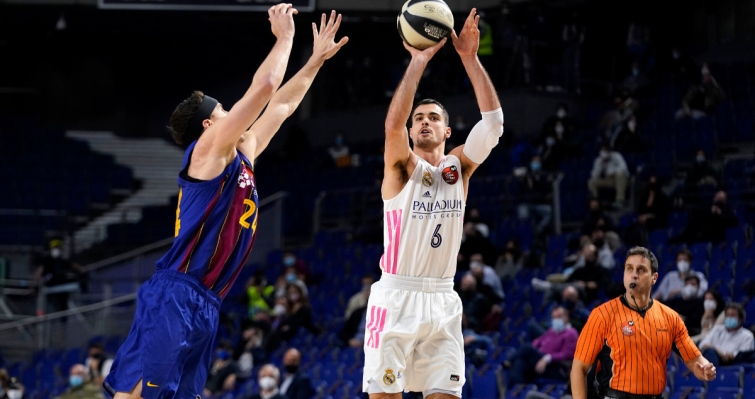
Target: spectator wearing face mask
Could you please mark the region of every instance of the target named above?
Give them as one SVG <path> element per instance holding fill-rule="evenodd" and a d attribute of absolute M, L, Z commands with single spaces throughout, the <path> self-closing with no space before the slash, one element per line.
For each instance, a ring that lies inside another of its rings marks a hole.
<path fill-rule="evenodd" d="M 566 155 L 566 146 L 563 142 L 556 139 L 554 135 L 551 134 L 546 136 L 539 149 L 540 157 L 542 165 L 542 169 L 548 172 L 554 172 L 559 170 L 562 162 Z"/>
<path fill-rule="evenodd" d="M 349 167 L 352 163 L 352 158 L 350 152 L 349 147 L 345 145 L 344 138 L 342 134 L 337 134 L 332 145 L 328 149 L 328 153 L 337 167 Z"/>
<path fill-rule="evenodd" d="M 286 399 L 286 396 L 281 395 L 278 387 L 280 379 L 280 372 L 278 368 L 271 364 L 266 364 L 261 367 L 258 373 L 258 380 L 259 392 L 251 396 L 250 399 Z"/>
<path fill-rule="evenodd" d="M 729 303 L 725 309 L 725 317 L 723 326 L 719 325 L 714 327 L 710 332 L 700 343 L 700 348 L 704 357 L 710 361 L 716 367 L 741 363 L 751 362 L 755 348 L 755 340 L 751 331 L 743 327 L 743 323 L 746 318 L 745 311 L 742 305 L 737 303 Z"/>
<path fill-rule="evenodd" d="M 489 296 L 495 303 L 502 301 L 505 297 L 501 281 L 494 269 L 490 266 L 484 263 L 483 256 L 479 253 L 473 253 L 470 258 L 470 269 L 467 274 L 472 275 L 477 280 L 479 289 L 480 283 L 490 292 Z"/>
<path fill-rule="evenodd" d="M 704 311 L 704 297 L 698 296 L 700 285 L 700 280 L 698 276 L 694 275 L 689 275 L 685 280 L 685 284 L 681 290 L 681 295 L 664 302 L 667 306 L 678 313 L 684 322 L 690 336 L 701 333 L 700 327 L 702 318 Z"/>
<path fill-rule="evenodd" d="M 252 370 L 255 364 L 259 364 L 267 360 L 266 355 L 262 346 L 265 336 L 267 326 L 259 321 L 243 321 L 243 329 L 242 336 L 235 347 L 233 357 L 239 369 L 237 376 L 244 379 L 252 377 Z"/>
<path fill-rule="evenodd" d="M 231 392 L 235 387 L 236 380 L 239 369 L 232 357 L 232 346 L 228 342 L 224 342 L 216 349 L 215 357 L 208 374 L 208 378 L 204 390 L 205 397 L 209 397 L 215 395 L 220 395 L 226 392 Z"/>
<path fill-rule="evenodd" d="M 682 242 L 690 244 L 697 242 L 711 242 L 714 244 L 718 244 L 726 239 L 726 230 L 737 226 L 739 222 L 737 217 L 728 205 L 728 197 L 725 191 L 718 191 L 714 196 L 713 200 L 711 205 L 705 205 L 696 210 L 691 212 L 688 224 L 679 235 L 670 239 L 668 243 L 678 243 Z"/>
<path fill-rule="evenodd" d="M 301 358 L 300 352 L 295 348 L 290 348 L 285 352 L 283 360 L 284 367 L 286 371 L 285 377 L 280 385 L 280 392 L 288 399 L 311 399 L 316 393 L 312 385 L 312 381 L 305 373 L 300 370 Z"/>
<path fill-rule="evenodd" d="M 704 312 L 701 319 L 700 333 L 690 338 L 697 344 L 710 333 L 714 326 L 724 324 L 725 316 L 725 303 L 721 294 L 714 290 L 705 291 L 703 304 Z"/>
<path fill-rule="evenodd" d="M 628 119 L 624 124 L 622 128 L 611 140 L 611 147 L 616 151 L 623 154 L 632 153 L 639 153 L 644 152 L 646 148 L 639 130 L 636 116 L 632 115 Z"/>
<path fill-rule="evenodd" d="M 534 225 L 534 230 L 537 236 L 547 232 L 550 227 L 552 219 L 553 179 L 551 174 L 543 171 L 540 156 L 532 156 L 529 166 L 524 172 L 514 173 L 519 176 L 521 192 L 519 196 L 522 202 L 517 207 L 517 215 L 520 221 L 531 221 Z"/>
<path fill-rule="evenodd" d="M 588 303 L 593 301 L 597 298 L 599 290 L 603 290 L 606 293 L 610 293 L 612 289 L 613 285 L 610 271 L 598 263 L 598 250 L 594 244 L 588 243 L 581 249 L 578 262 L 583 262 L 583 266 L 570 268 L 562 275 L 566 277 L 565 282 L 556 283 L 536 278 L 531 279 L 532 287 L 536 290 L 546 292 L 544 301 L 549 301 L 564 290 L 568 286 L 573 286 L 580 292 L 580 296 L 586 298 Z M 563 276 L 559 279 L 563 282 Z"/>
<path fill-rule="evenodd" d="M 557 105 L 555 114 L 549 117 L 544 124 L 543 127 L 541 139 L 543 140 L 548 136 L 552 136 L 559 142 L 566 144 L 573 138 L 576 131 L 576 124 L 573 118 L 569 114 L 569 106 L 565 103 L 559 103 Z"/>
<path fill-rule="evenodd" d="M 699 149 L 696 154 L 695 162 L 687 174 L 685 181 L 685 185 L 689 187 L 708 186 L 712 186 L 717 187 L 720 176 L 719 171 L 711 165 L 708 161 L 704 150 Z"/>
<path fill-rule="evenodd" d="M 630 72 L 625 78 L 622 83 L 622 88 L 632 95 L 642 95 L 650 85 L 650 80 L 641 68 L 640 63 L 635 60 L 631 65 Z"/>
<path fill-rule="evenodd" d="M 708 288 L 708 283 L 705 275 L 701 272 L 690 269 L 692 260 L 692 253 L 685 249 L 681 249 L 676 256 L 676 266 L 677 270 L 668 272 L 661 281 L 653 295 L 654 300 L 667 301 L 680 295 L 685 285 L 686 278 L 694 275 L 699 279 L 699 288 L 695 296 L 702 297 Z"/>
<path fill-rule="evenodd" d="M 83 275 L 83 268 L 78 264 L 67 259 L 63 254 L 62 241 L 57 239 L 52 239 L 49 244 L 49 252 L 39 260 L 38 265 L 35 271 L 34 279 L 38 286 L 45 286 L 50 287 L 79 282 Z M 68 309 L 69 292 L 61 292 L 47 295 L 47 313 L 51 313 Z"/>
<path fill-rule="evenodd" d="M 282 261 L 284 268 L 288 268 L 293 267 L 296 275 L 306 284 L 312 283 L 312 275 L 309 267 L 305 261 L 298 258 L 295 253 L 291 252 L 285 252 L 282 257 Z"/>
<path fill-rule="evenodd" d="M 307 297 L 298 285 L 294 284 L 289 284 L 286 289 L 286 298 L 288 302 L 288 311 L 275 325 L 265 344 L 265 348 L 268 354 L 272 352 L 279 347 L 282 341 L 290 341 L 298 332 L 301 327 L 309 330 L 314 333 L 318 332 L 313 323 L 313 317 L 312 308 Z M 276 300 L 276 308 L 278 303 Z M 276 312 L 274 307 L 274 313 Z"/>
<path fill-rule="evenodd" d="M 609 145 L 605 144 L 601 146 L 599 156 L 595 159 L 591 173 L 591 177 L 588 181 L 588 187 L 592 196 L 598 198 L 598 189 L 604 187 L 614 188 L 616 192 L 614 202 L 615 207 L 620 208 L 624 206 L 626 190 L 629 174 L 626 162 L 621 154 L 616 151 L 612 151 Z"/>
<path fill-rule="evenodd" d="M 505 245 L 504 249 L 501 253 L 496 262 L 495 269 L 496 272 L 501 279 L 513 279 L 524 266 L 524 255 L 519 240 L 515 239 L 510 239 Z"/>
<path fill-rule="evenodd" d="M 113 363 L 113 358 L 105 353 L 104 346 L 100 343 L 96 342 L 91 344 L 88 351 L 88 356 L 85 362 L 85 365 L 93 383 L 98 386 L 101 387 L 104 380 L 109 373 Z"/>
<path fill-rule="evenodd" d="M 57 399 L 104 399 L 102 392 L 102 388 L 97 386 L 91 381 L 84 365 L 80 364 L 74 364 L 69 371 L 69 388 L 64 393 L 57 397 Z"/>
<path fill-rule="evenodd" d="M 275 297 L 278 298 L 286 296 L 286 292 L 288 285 L 296 285 L 301 289 L 305 296 L 308 296 L 308 289 L 305 282 L 298 275 L 294 266 L 286 266 L 282 275 L 278 279 L 275 286 Z"/>
<path fill-rule="evenodd" d="M 538 377 L 566 381 L 569 375 L 569 363 L 573 358 L 579 333 L 570 325 L 569 313 L 562 307 L 555 307 L 551 313 L 551 326 L 543 335 L 533 340 L 531 345 L 523 345 L 508 359 L 503 363 L 504 367 L 509 369 L 509 380 L 507 386 L 510 388 L 517 384 L 525 384 L 530 383 Z"/>
<path fill-rule="evenodd" d="M 726 96 L 723 90 L 718 84 L 716 80 L 711 74 L 707 64 L 704 63 L 700 71 L 701 77 L 700 83 L 689 88 L 682 101 L 682 106 L 676 113 L 676 119 L 688 118 L 699 119 L 711 114 L 720 103 L 724 100 Z"/>

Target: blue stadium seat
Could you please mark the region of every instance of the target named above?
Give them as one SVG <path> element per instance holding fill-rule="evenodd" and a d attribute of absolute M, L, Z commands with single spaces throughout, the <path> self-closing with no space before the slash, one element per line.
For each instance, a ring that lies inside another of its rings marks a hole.
<path fill-rule="evenodd" d="M 737 389 L 742 387 L 742 380 L 744 376 L 744 368 L 740 366 L 726 366 L 717 368 L 716 373 L 716 379 L 707 383 L 708 391 L 714 391 L 720 388 L 733 388 Z"/>
<path fill-rule="evenodd" d="M 706 394 L 705 399 L 743 399 L 743 390 L 740 388 L 729 388 L 727 389 L 722 388 L 715 390 L 709 390 Z"/>

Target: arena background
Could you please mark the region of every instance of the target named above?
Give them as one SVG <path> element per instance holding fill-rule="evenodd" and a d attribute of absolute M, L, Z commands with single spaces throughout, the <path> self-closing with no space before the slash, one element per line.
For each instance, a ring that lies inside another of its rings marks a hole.
<path fill-rule="evenodd" d="M 499 366 L 508 353 L 531 341 L 525 326 L 548 319 L 550 305 L 530 281 L 563 271 L 580 248 L 580 236 L 590 235 L 587 180 L 606 128 L 600 123 L 614 107 L 616 97 L 633 99 L 641 147 L 623 154 L 631 175 L 625 204 L 614 207 L 611 190 L 599 193 L 611 226 L 621 241 L 612 251 L 614 281 L 620 281 L 620 266 L 629 243 L 646 244 L 660 256 L 663 274 L 674 269 L 676 251 L 686 247 L 694 253 L 693 265 L 726 300 L 745 304 L 748 328 L 755 320 L 752 226 L 755 222 L 755 2 L 744 0 L 657 2 L 449 0 L 458 25 L 471 7 L 477 7 L 491 31 L 490 53 L 480 55 L 498 89 L 506 119 L 504 138 L 472 180 L 466 211 L 476 207 L 489 232 L 482 248 L 486 264 L 497 266 L 511 238 L 518 238 L 527 266 L 504 279 L 503 317 L 495 327 L 476 332 L 493 339 L 493 347 L 469 349 L 469 379 L 463 395 L 476 398 L 521 397 L 533 389 L 559 398 L 567 381 L 542 381 L 506 390 L 507 372 Z M 112 356 L 132 322 L 135 289 L 152 274 L 155 259 L 169 246 L 175 215 L 175 178 L 181 153 L 164 128 L 176 103 L 199 89 L 230 105 L 242 95 L 274 40 L 265 12 L 156 9 L 130 9 L 122 5 L 180 3 L 176 1 L 54 0 L 0 0 L 0 234 L 0 365 L 25 386 L 25 398 L 52 398 L 67 389 L 69 366 L 85 360 L 89 344 L 100 341 Z M 313 324 L 265 354 L 264 359 L 280 366 L 285 348 L 298 347 L 319 397 L 350 398 L 358 396 L 360 351 L 338 342 L 348 298 L 360 291 L 363 273 L 376 273 L 382 246 L 379 186 L 382 170 L 383 118 L 407 57 L 394 26 L 402 1 L 304 0 L 315 9 L 295 16 L 297 32 L 287 74 L 288 79 L 308 57 L 311 44 L 310 23 L 332 8 L 345 15 L 339 36 L 348 35 L 351 42 L 323 67 L 300 109 L 285 123 L 257 164 L 260 197 L 265 203 L 253 256 L 226 304 L 219 341 L 237 345 L 249 314 L 244 286 L 255 271 L 262 270 L 272 285 L 283 274 L 282 255 L 291 250 L 306 267 Z M 440 99 L 451 112 L 452 143 L 461 144 L 479 116 L 469 83 L 450 45 L 434 58 L 419 89 L 420 96 Z M 525 191 L 517 175 L 543 147 L 549 121 L 559 104 L 567 104 L 574 127 L 564 156 L 550 171 L 554 182 L 543 192 Z M 755 367 L 747 365 L 731 370 L 738 383 L 707 387 L 685 378 L 675 357 L 669 363 L 669 395 L 709 394 L 705 397 L 755 397 Z M 698 83 L 704 62 L 726 95 L 700 119 L 674 118 L 689 88 Z M 690 230 L 720 189 L 728 194 L 728 206 L 738 223 L 727 227 L 722 242 L 703 235 L 673 241 Z M 59 240 L 65 258 L 81 266 L 75 277 L 57 289 L 36 286 L 35 271 L 49 252 L 51 240 Z M 656 176 L 669 200 L 666 223 L 644 230 L 639 221 L 651 176 Z M 712 184 L 695 187 L 687 182 L 700 148 L 717 174 Z M 519 219 L 518 207 L 532 203 L 550 205 L 553 218 L 542 234 L 536 234 L 536 218 Z M 226 399 L 246 397 L 257 391 L 256 373 L 216 396 Z M 340 134 L 351 153 L 339 168 L 328 152 Z M 584 41 L 575 47 L 563 41 L 563 26 L 573 24 L 584 31 Z M 687 75 L 679 78 L 670 55 L 675 46 L 689 61 Z M 646 80 L 627 91 L 634 59 Z M 581 62 L 577 70 L 565 61 L 577 48 Z M 239 7 L 267 6 L 267 2 L 238 2 Z M 459 277 L 469 269 L 468 257 L 459 263 Z M 588 308 L 613 295 L 606 289 Z"/>

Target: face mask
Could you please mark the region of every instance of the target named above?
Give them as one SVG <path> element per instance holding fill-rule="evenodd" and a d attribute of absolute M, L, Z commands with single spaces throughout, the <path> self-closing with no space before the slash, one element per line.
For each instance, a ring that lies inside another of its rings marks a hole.
<path fill-rule="evenodd" d="M 546 142 L 545 140 L 547 146 L 553 146 L 555 144 L 556 140 L 554 138 L 550 137 L 546 138 Z"/>
<path fill-rule="evenodd" d="M 286 281 L 289 283 L 294 283 L 299 278 L 295 275 L 297 274 L 289 273 L 286 277 Z"/>
<path fill-rule="evenodd" d="M 733 329 L 738 327 L 739 323 L 739 319 L 735 317 L 726 317 L 724 320 L 724 324 L 727 329 Z"/>
<path fill-rule="evenodd" d="M 287 266 L 293 266 L 295 263 L 295 258 L 291 257 L 288 257 L 284 258 L 284 265 Z"/>
<path fill-rule="evenodd" d="M 556 318 L 551 320 L 551 327 L 555 332 L 559 333 L 565 330 L 565 323 L 563 319 Z"/>
<path fill-rule="evenodd" d="M 564 131 L 564 126 L 562 125 L 556 125 L 554 129 L 555 131 L 558 135 L 562 135 Z"/>
<path fill-rule="evenodd" d="M 273 314 L 276 316 L 281 316 L 285 314 L 286 312 L 286 308 L 285 306 L 281 304 L 276 304 L 273 310 Z"/>
<path fill-rule="evenodd" d="M 716 306 L 717 304 L 715 300 L 711 300 L 709 299 L 704 301 L 704 309 L 707 311 L 712 311 L 716 309 Z"/>
<path fill-rule="evenodd" d="M 60 257 L 62 253 L 61 249 L 57 248 L 52 248 L 54 249 L 51 249 L 50 253 L 53 258 L 58 258 Z"/>
<path fill-rule="evenodd" d="M 295 302 L 299 301 L 301 297 L 300 294 L 295 293 L 293 294 L 289 294 L 288 297 L 290 301 Z"/>
<path fill-rule="evenodd" d="M 563 119 L 565 116 L 566 118 L 567 112 L 563 109 L 559 109 L 556 114 L 556 115 L 559 119 Z"/>
<path fill-rule="evenodd" d="M 541 164 L 538 162 L 532 162 L 530 165 L 531 170 L 536 172 L 540 170 L 541 168 Z"/>
<path fill-rule="evenodd" d="M 681 293 L 683 298 L 690 298 L 695 296 L 699 288 L 693 285 L 685 285 L 682 289 Z"/>
<path fill-rule="evenodd" d="M 689 262 L 685 260 L 682 260 L 677 262 L 677 268 L 680 273 L 685 273 L 689 271 L 690 266 Z"/>
<path fill-rule="evenodd" d="M 705 162 L 705 157 L 703 156 L 696 156 L 696 160 L 698 163 L 702 163 Z"/>
<path fill-rule="evenodd" d="M 23 394 L 22 390 L 17 389 L 7 390 L 7 395 L 9 399 L 21 399 L 23 395 Z"/>
<path fill-rule="evenodd" d="M 285 365 L 285 369 L 287 373 L 292 374 L 296 373 L 298 370 L 299 365 Z"/>
<path fill-rule="evenodd" d="M 636 128 L 636 121 L 630 120 L 627 124 L 629 129 L 632 131 L 634 131 Z"/>
<path fill-rule="evenodd" d="M 263 390 L 269 390 L 273 389 L 276 385 L 276 381 L 273 377 L 265 376 L 266 377 L 262 377 L 259 381 L 259 387 Z"/>
<path fill-rule="evenodd" d="M 600 156 L 604 159 L 609 159 L 611 157 L 611 153 L 610 152 L 605 150 L 601 150 L 600 152 Z"/>
<path fill-rule="evenodd" d="M 83 384 L 83 379 L 81 376 L 75 375 L 73 375 L 69 377 L 69 383 L 71 386 L 72 387 L 77 387 Z"/>

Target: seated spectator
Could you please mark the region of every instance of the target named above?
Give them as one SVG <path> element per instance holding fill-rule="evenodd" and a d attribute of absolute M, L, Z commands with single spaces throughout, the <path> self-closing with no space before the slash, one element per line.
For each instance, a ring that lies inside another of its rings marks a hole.
<path fill-rule="evenodd" d="M 242 379 L 250 378 L 254 364 L 259 364 L 264 363 L 267 359 L 263 346 L 263 344 L 267 328 L 265 324 L 257 321 L 247 321 L 242 323 L 243 329 L 241 339 L 239 340 L 233 353 L 233 358 L 239 369 L 237 375 Z"/>
<path fill-rule="evenodd" d="M 622 155 L 616 151 L 612 151 L 608 145 L 604 143 L 601 147 L 599 156 L 595 159 L 591 173 L 591 177 L 588 182 L 588 187 L 593 198 L 599 198 L 598 194 L 598 189 L 604 187 L 614 188 L 616 192 L 615 195 L 614 206 L 618 208 L 623 208 L 625 200 L 626 189 L 629 176 L 629 171 L 626 163 Z"/>
<path fill-rule="evenodd" d="M 367 306 L 364 306 L 353 311 L 347 319 L 338 334 L 337 346 L 342 347 L 362 348 L 364 344 L 365 332 L 366 326 Z"/>
<path fill-rule="evenodd" d="M 477 281 L 471 274 L 465 274 L 460 281 L 458 289 L 458 293 L 463 307 L 463 313 L 466 318 L 468 327 L 476 332 L 482 332 L 484 318 L 490 313 L 493 303 L 477 290 Z"/>
<path fill-rule="evenodd" d="M 636 61 L 632 63 L 629 75 L 625 77 L 622 83 L 622 88 L 632 95 L 643 94 L 650 85 L 650 80 L 641 68 L 639 62 Z"/>
<path fill-rule="evenodd" d="M 490 266 L 485 264 L 482 255 L 478 253 L 471 254 L 470 263 L 470 271 L 466 272 L 476 278 L 478 288 L 482 288 L 481 292 L 497 303 L 503 300 L 505 297 L 501 281 L 494 269 Z"/>
<path fill-rule="evenodd" d="M 700 349 L 704 357 L 710 361 L 717 368 L 723 365 L 729 365 L 747 362 L 751 362 L 753 353 L 755 350 L 755 340 L 751 331 L 743 327 L 745 316 L 745 311 L 742 305 L 737 303 L 729 303 L 725 309 L 725 316 L 724 325 L 715 326 L 705 338 L 700 341 Z"/>
<path fill-rule="evenodd" d="M 286 291 L 286 298 L 288 302 L 288 308 L 286 313 L 279 321 L 268 337 L 265 347 L 268 354 L 277 349 L 282 341 L 290 341 L 298 332 L 300 328 L 304 328 L 316 333 L 316 329 L 313 323 L 313 318 L 312 309 L 308 299 L 298 285 L 294 284 L 288 284 Z"/>
<path fill-rule="evenodd" d="M 301 289 L 305 296 L 308 296 L 308 289 L 305 282 L 299 275 L 296 270 L 294 266 L 286 266 L 283 273 L 276 282 L 275 287 L 275 297 L 277 298 L 286 296 L 288 285 L 295 285 Z"/>
<path fill-rule="evenodd" d="M 615 109 L 606 112 L 603 116 L 598 126 L 601 131 L 602 129 L 602 136 L 598 139 L 607 140 L 614 136 L 628 119 L 633 115 L 637 107 L 637 103 L 628 93 L 624 93 L 614 98 Z"/>
<path fill-rule="evenodd" d="M 692 253 L 686 249 L 680 249 L 676 255 L 676 270 L 665 273 L 665 275 L 657 287 L 653 296 L 654 299 L 664 301 L 680 296 L 683 288 L 686 284 L 687 277 L 696 276 L 699 281 L 699 289 L 696 293 L 696 297 L 702 297 L 708 288 L 708 283 L 705 276 L 701 271 L 690 270 L 692 259 Z"/>
<path fill-rule="evenodd" d="M 517 210 L 518 218 L 523 221 L 530 220 L 534 221 L 536 235 L 541 235 L 547 232 L 550 227 L 552 219 L 553 187 L 552 185 L 553 179 L 551 174 L 543 171 L 539 156 L 532 157 L 529 167 L 524 170 L 524 173 L 518 176 L 521 181 L 521 188 L 520 197 L 522 202 L 518 205 Z M 537 215 L 537 220 L 533 217 L 533 213 Z"/>
<path fill-rule="evenodd" d="M 639 195 L 639 199 L 637 205 L 637 217 L 633 224 L 628 228 L 626 233 L 627 241 L 630 246 L 646 246 L 649 233 L 656 229 L 668 227 L 668 220 L 671 209 L 671 200 L 662 189 L 655 175 L 651 175 L 644 190 Z"/>
<path fill-rule="evenodd" d="M 369 298 L 371 287 L 375 282 L 375 277 L 371 274 L 366 274 L 362 276 L 361 284 L 362 283 L 360 291 L 351 296 L 347 303 L 344 318 L 348 319 L 354 311 L 362 308 L 367 306 L 367 299 Z"/>
<path fill-rule="evenodd" d="M 497 257 L 498 251 L 494 244 L 487 238 L 482 235 L 476 227 L 475 223 L 469 221 L 465 221 L 464 226 L 464 233 L 462 237 L 462 241 L 457 259 L 462 263 L 459 270 L 467 270 L 469 259 L 473 253 L 478 253 L 482 254 L 486 264 L 490 264 L 494 263 Z"/>
<path fill-rule="evenodd" d="M 96 342 L 91 344 L 88 350 L 88 356 L 84 363 L 91 380 L 96 386 L 101 387 L 104 380 L 109 373 L 113 363 L 113 357 L 106 354 L 103 345 L 100 343 Z"/>
<path fill-rule="evenodd" d="M 703 207 L 695 211 L 690 215 L 688 224 L 684 229 L 681 234 L 669 240 L 670 243 L 677 243 L 684 242 L 689 244 L 697 242 L 711 242 L 715 244 L 722 242 L 726 239 L 726 230 L 737 226 L 739 222 L 736 216 L 729 207 L 726 192 L 722 191 L 718 191 L 714 196 L 712 205 L 709 207 Z"/>
<path fill-rule="evenodd" d="M 328 152 L 332 159 L 335 165 L 340 168 L 343 167 L 347 167 L 352 165 L 352 158 L 350 152 L 349 147 L 344 144 L 344 140 L 343 135 L 339 133 L 336 136 L 332 145 L 328 148 Z"/>
<path fill-rule="evenodd" d="M 306 284 L 312 284 L 312 274 L 309 267 L 305 261 L 298 258 L 294 252 L 285 252 L 282 257 L 282 261 L 284 268 L 293 267 L 297 276 Z"/>
<path fill-rule="evenodd" d="M 549 117 L 544 124 L 542 132 L 541 139 L 544 140 L 549 136 L 553 136 L 558 141 L 565 144 L 574 137 L 576 130 L 576 124 L 574 119 L 569 114 L 569 108 L 567 103 L 559 103 L 557 105 L 555 114 Z"/>
<path fill-rule="evenodd" d="M 8 372 L 5 368 L 0 368 L 0 390 L 4 393 L 0 395 L 0 399 L 22 399 L 24 392 L 24 387 L 15 377 L 11 377 Z"/>
<path fill-rule="evenodd" d="M 232 352 L 233 348 L 229 342 L 222 342 L 219 346 L 215 354 L 215 358 L 208 373 L 208 377 L 203 392 L 205 397 L 209 397 L 215 395 L 221 395 L 227 392 L 232 392 L 235 388 L 236 380 L 239 369 L 232 357 Z"/>
<path fill-rule="evenodd" d="M 637 126 L 637 119 L 633 114 L 622 126 L 622 127 L 611 140 L 611 147 L 616 151 L 623 154 L 632 153 L 640 153 L 646 151 L 646 146 Z"/>
<path fill-rule="evenodd" d="M 258 380 L 259 392 L 251 396 L 250 399 L 286 399 L 286 396 L 281 395 L 278 387 L 280 380 L 280 372 L 278 368 L 271 364 L 266 364 L 261 367 L 258 373 Z"/>
<path fill-rule="evenodd" d="M 698 119 L 712 114 L 715 109 L 726 97 L 724 92 L 710 72 L 707 64 L 703 64 L 701 71 L 701 82 L 689 88 L 682 101 L 682 106 L 676 113 L 676 119 L 690 118 Z"/>
<path fill-rule="evenodd" d="M 695 162 L 687 174 L 685 181 L 685 187 L 692 188 L 702 186 L 710 186 L 717 187 L 720 177 L 719 171 L 710 164 L 703 149 L 699 149 L 696 154 Z"/>
<path fill-rule="evenodd" d="M 589 241 L 585 241 L 585 245 L 592 243 L 596 248 L 598 252 L 598 264 L 602 267 L 609 270 L 615 268 L 615 256 L 614 258 L 615 249 L 610 244 L 608 239 L 606 239 L 606 234 L 603 230 L 596 228 L 589 237 Z M 576 269 L 584 266 L 586 259 L 584 256 L 580 256 L 574 264 L 572 268 Z M 620 247 L 620 240 L 619 244 L 614 247 L 616 248 Z"/>
<path fill-rule="evenodd" d="M 567 381 L 569 377 L 570 362 L 573 358 L 579 333 L 569 324 L 568 312 L 563 307 L 555 307 L 551 313 L 551 326 L 546 333 L 532 341 L 532 345 L 525 345 L 519 348 L 508 360 L 504 361 L 504 367 L 509 368 L 509 380 L 507 385 L 510 388 L 517 384 L 524 384 L 531 383 L 538 377 Z"/>
<path fill-rule="evenodd" d="M 701 317 L 700 333 L 690 338 L 697 344 L 704 338 L 707 336 L 714 326 L 719 325 L 724 325 L 725 313 L 725 302 L 721 294 L 714 290 L 709 290 L 705 292 L 703 299 L 704 312 L 702 318 Z"/>
<path fill-rule="evenodd" d="M 523 266 L 524 262 L 524 257 L 521 245 L 517 239 L 511 239 L 506 244 L 503 251 L 496 261 L 495 270 L 500 279 L 513 279 Z"/>
<path fill-rule="evenodd" d="M 666 75 L 670 77 L 676 85 L 684 85 L 685 87 L 696 80 L 699 69 L 693 60 L 685 53 L 683 53 L 679 47 L 673 47 L 666 59 L 662 60 L 662 67 Z"/>
<path fill-rule="evenodd" d="M 701 330 L 700 327 L 702 318 L 704 311 L 704 299 L 698 295 L 700 288 L 700 278 L 695 275 L 691 275 L 685 278 L 685 284 L 681 291 L 680 296 L 675 297 L 665 302 L 666 305 L 678 313 L 684 322 L 690 336 L 699 334 Z"/>
<path fill-rule="evenodd" d="M 616 228 L 615 223 L 609 214 L 606 212 L 601 203 L 597 198 L 591 198 L 588 203 L 588 214 L 584 221 L 580 230 L 582 236 L 590 236 L 595 229 L 600 229 L 606 233 L 615 232 Z M 612 238 L 612 234 L 606 234 L 609 243 L 614 249 L 619 245 L 613 240 L 619 240 L 618 235 Z"/>
<path fill-rule="evenodd" d="M 483 237 L 489 237 L 490 230 L 488 225 L 482 219 L 478 208 L 471 208 L 468 212 L 467 216 L 464 220 L 474 223 L 475 227 Z"/>
<path fill-rule="evenodd" d="M 254 275 L 246 282 L 246 293 L 248 305 L 248 313 L 250 318 L 253 318 L 256 313 L 260 310 L 270 310 L 273 300 L 273 295 L 275 291 L 275 287 L 267 283 L 264 271 L 261 270 L 254 273 Z"/>
<path fill-rule="evenodd" d="M 549 316 L 556 307 L 561 307 L 567 310 L 571 326 L 580 332 L 584 326 L 591 311 L 586 308 L 580 297 L 577 289 L 571 285 L 566 285 L 561 293 L 560 298 L 556 298 L 544 313 Z M 531 340 L 539 337 L 545 333 L 551 324 L 551 320 L 548 316 L 539 323 L 531 319 L 528 323 L 528 333 Z"/>
<path fill-rule="evenodd" d="M 580 296 L 591 302 L 597 299 L 598 292 L 601 288 L 606 293 L 612 292 L 611 290 L 613 285 L 610 272 L 598 263 L 598 252 L 596 246 L 591 243 L 584 246 L 581 251 L 581 258 L 583 258 L 583 266 L 567 269 L 564 274 L 565 279 L 558 279 L 564 282 L 558 282 L 547 281 L 536 278 L 532 279 L 531 284 L 535 290 L 546 292 L 544 300 L 548 301 L 563 290 L 567 286 L 573 286 L 580 292 Z"/>
<path fill-rule="evenodd" d="M 104 395 L 102 393 L 102 387 L 97 385 L 91 381 L 85 366 L 81 364 L 75 364 L 70 368 L 69 375 L 69 388 L 64 391 L 57 399 L 104 399 Z"/>
<path fill-rule="evenodd" d="M 562 142 L 557 140 L 554 135 L 547 135 L 545 138 L 539 149 L 539 153 L 542 164 L 542 169 L 548 172 L 555 172 L 559 170 L 562 162 L 566 155 L 566 145 Z"/>
<path fill-rule="evenodd" d="M 280 385 L 280 394 L 289 399 L 311 399 L 316 393 L 312 385 L 312 381 L 305 373 L 300 370 L 301 358 L 300 352 L 295 348 L 290 348 L 285 352 L 283 360 L 284 368 L 286 372 L 283 380 Z"/>

